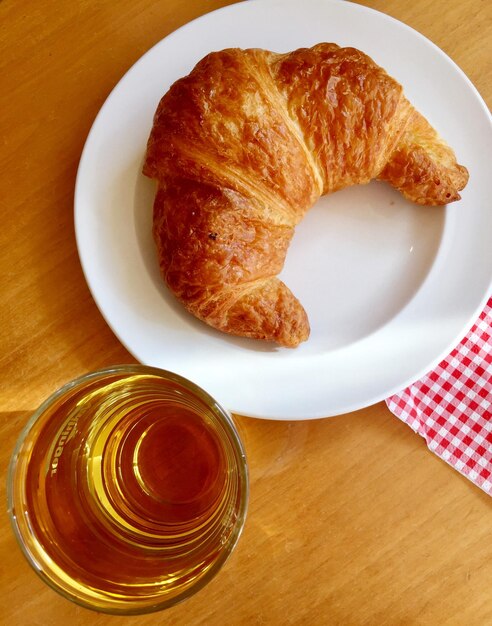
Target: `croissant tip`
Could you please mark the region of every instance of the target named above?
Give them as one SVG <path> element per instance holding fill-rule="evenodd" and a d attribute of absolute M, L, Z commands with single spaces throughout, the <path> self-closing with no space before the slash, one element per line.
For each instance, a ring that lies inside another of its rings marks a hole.
<path fill-rule="evenodd" d="M 293 349 L 298 347 L 302 343 L 308 340 L 310 335 L 310 328 L 308 323 L 306 319 L 306 323 L 299 327 L 293 331 L 289 332 L 285 332 L 278 336 L 274 338 L 274 341 L 281 346 L 286 348 Z"/>

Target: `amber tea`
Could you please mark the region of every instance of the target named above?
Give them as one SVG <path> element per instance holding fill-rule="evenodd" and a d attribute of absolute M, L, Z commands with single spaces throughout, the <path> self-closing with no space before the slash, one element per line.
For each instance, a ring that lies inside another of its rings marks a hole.
<path fill-rule="evenodd" d="M 186 597 L 204 585 L 218 570 L 234 547 L 244 524 L 248 491 L 247 472 L 244 451 L 231 418 L 210 396 L 188 381 L 170 373 L 142 366 L 121 366 L 88 375 L 66 386 L 49 399 L 32 418 L 21 437 L 11 463 L 9 503 L 14 530 L 29 561 L 47 582 L 67 597 L 90 608 L 115 613 L 140 613 L 166 607 Z"/>

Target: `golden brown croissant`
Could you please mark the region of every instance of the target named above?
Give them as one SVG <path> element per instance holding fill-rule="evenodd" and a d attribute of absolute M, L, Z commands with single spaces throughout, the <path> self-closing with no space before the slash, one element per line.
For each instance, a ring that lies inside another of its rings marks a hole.
<path fill-rule="evenodd" d="M 274 341 L 284 346 L 295 347 L 309 336 L 309 323 L 303 307 L 278 276 L 296 225 L 321 195 L 376 178 L 388 181 L 409 199 L 420 204 L 438 205 L 457 200 L 468 179 L 467 170 L 456 162 L 455 155 L 404 96 L 402 87 L 361 51 L 326 43 L 284 54 L 257 49 L 230 49 L 210 54 L 198 63 L 190 75 L 177 81 L 160 101 L 147 147 L 144 174 L 159 181 L 154 206 L 154 236 L 158 249 L 161 272 L 170 289 L 191 313 L 217 329 L 237 335 Z"/>

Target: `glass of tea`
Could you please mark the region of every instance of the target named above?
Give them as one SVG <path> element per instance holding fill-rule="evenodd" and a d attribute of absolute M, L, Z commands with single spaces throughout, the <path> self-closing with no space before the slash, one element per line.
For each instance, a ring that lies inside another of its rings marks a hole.
<path fill-rule="evenodd" d="M 27 559 L 45 581 L 64 596 L 84 606 L 107 613 L 136 614 L 163 609 L 181 601 L 203 587 L 217 573 L 235 547 L 245 521 L 248 497 L 248 474 L 244 449 L 230 415 L 207 393 L 189 381 L 173 373 L 140 365 L 123 365 L 90 373 L 65 385 L 44 402 L 28 422 L 17 443 L 9 469 L 9 510 L 14 532 Z"/>

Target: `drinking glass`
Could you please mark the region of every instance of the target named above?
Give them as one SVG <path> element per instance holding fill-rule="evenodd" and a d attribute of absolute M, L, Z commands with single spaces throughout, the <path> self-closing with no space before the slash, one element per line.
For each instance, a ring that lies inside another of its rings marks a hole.
<path fill-rule="evenodd" d="M 61 387 L 39 407 L 21 433 L 11 460 L 8 482 L 8 504 L 13 529 L 27 559 L 42 579 L 63 595 L 83 606 L 104 612 L 122 614 L 146 613 L 168 607 L 196 592 L 215 576 L 235 547 L 244 525 L 248 498 L 248 473 L 244 449 L 231 416 L 210 395 L 193 383 L 173 373 L 141 365 L 121 365 L 92 372 Z"/>

